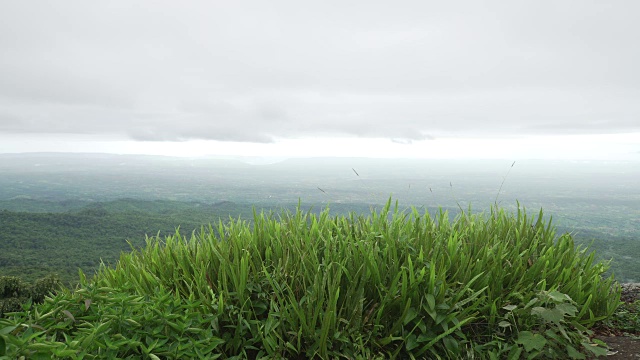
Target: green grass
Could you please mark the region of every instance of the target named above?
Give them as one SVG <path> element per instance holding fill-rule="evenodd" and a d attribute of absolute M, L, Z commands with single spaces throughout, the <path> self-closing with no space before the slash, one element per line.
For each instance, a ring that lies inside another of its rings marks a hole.
<path fill-rule="evenodd" d="M 619 304 L 620 289 L 612 277 L 603 278 L 608 264 L 594 261 L 594 254 L 575 245 L 570 235 L 557 236 L 551 223 L 541 212 L 531 217 L 522 208 L 513 214 L 494 207 L 489 213 L 462 212 L 452 221 L 446 212 L 420 213 L 415 209 L 401 210 L 390 202 L 382 209 L 365 215 L 330 216 L 328 208 L 319 214 L 309 212 L 255 213 L 252 222 L 239 219 L 202 229 L 191 236 L 180 235 L 147 239 L 146 246 L 121 255 L 115 267 L 102 266 L 94 278 L 88 281 L 81 273 L 80 286 L 74 291 L 64 290 L 40 304 L 0 321 L 0 350 L 10 357 L 45 358 L 224 358 L 350 358 L 583 358 L 584 354 L 603 355 L 603 345 L 589 341 L 590 327 L 613 314 Z"/>

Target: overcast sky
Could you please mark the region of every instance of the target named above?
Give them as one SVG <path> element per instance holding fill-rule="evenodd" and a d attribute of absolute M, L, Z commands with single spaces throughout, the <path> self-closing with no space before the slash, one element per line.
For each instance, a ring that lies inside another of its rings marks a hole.
<path fill-rule="evenodd" d="M 640 158 L 640 0 L 471 1 L 103 1 L 1 1 L 0 6 L 0 153 L 30 151 L 89 151 L 155 153 L 170 155 L 234 154 L 282 156 L 290 155 L 409 156 L 432 156 L 436 149 L 450 155 L 456 148 L 463 156 L 523 157 L 548 152 L 550 157 L 598 156 Z"/>

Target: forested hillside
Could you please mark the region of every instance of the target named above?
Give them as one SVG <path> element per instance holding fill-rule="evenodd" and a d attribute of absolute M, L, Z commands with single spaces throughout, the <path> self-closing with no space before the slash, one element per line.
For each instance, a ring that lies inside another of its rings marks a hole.
<path fill-rule="evenodd" d="M 51 273 L 57 273 L 65 283 L 77 281 L 77 269 L 81 268 L 88 273 L 92 273 L 102 260 L 106 263 L 113 263 L 119 256 L 120 252 L 130 250 L 129 241 L 134 247 L 144 243 L 145 236 L 165 236 L 173 234 L 179 226 L 180 233 L 190 233 L 205 224 L 214 223 L 231 215 L 235 216 L 251 214 L 251 207 L 227 203 L 208 205 L 196 203 L 184 203 L 168 201 L 150 201 L 120 200 L 112 202 L 91 204 L 82 209 L 63 213 L 43 213 L 0 211 L 0 227 L 2 231 L 2 241 L 0 241 L 0 272 L 4 275 L 16 275 L 30 281 Z"/>
<path fill-rule="evenodd" d="M 152 201 L 127 199 L 86 204 L 82 208 L 60 212 L 69 206 L 70 202 L 36 202 L 31 200 L 11 201 L 12 209 L 37 210 L 34 204 L 40 203 L 43 209 L 53 212 L 35 212 L 0 210 L 0 228 L 2 232 L 0 244 L 0 275 L 18 276 L 27 281 L 32 281 L 52 273 L 57 274 L 66 285 L 77 281 L 78 267 L 90 275 L 102 261 L 110 265 L 116 261 L 122 251 L 130 251 L 132 246 L 143 246 L 146 235 L 165 237 L 174 234 L 178 230 L 183 234 L 189 234 L 211 224 L 215 227 L 219 221 L 225 222 L 231 217 L 252 221 L 254 208 L 257 212 L 275 210 L 281 207 L 265 208 L 256 208 L 249 204 L 226 202 L 213 204 L 159 200 Z M 349 211 L 368 211 L 368 206 L 360 204 L 344 205 L 336 204 L 334 213 L 345 213 Z M 319 212 L 323 208 L 303 206 L 308 211 Z M 285 207 L 293 209 L 297 206 L 293 204 Z M 79 203 L 72 203 L 72 209 Z"/>

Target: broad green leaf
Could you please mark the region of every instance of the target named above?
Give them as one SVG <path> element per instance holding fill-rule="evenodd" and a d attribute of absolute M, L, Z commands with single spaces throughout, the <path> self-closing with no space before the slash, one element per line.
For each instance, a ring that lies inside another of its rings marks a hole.
<path fill-rule="evenodd" d="M 419 341 L 418 343 L 416 335 L 412 334 L 408 336 L 405 342 L 406 349 L 409 351 L 410 351 L 418 347 L 419 345 Z"/>
<path fill-rule="evenodd" d="M 429 310 L 435 310 L 435 297 L 433 296 L 434 295 L 429 293 L 427 294 L 426 295 L 426 300 L 429 307 Z"/>
<path fill-rule="evenodd" d="M 8 326 L 1 329 L 0 330 L 0 335 L 3 335 L 8 334 L 14 331 L 20 325 L 11 325 L 13 326 Z"/>
<path fill-rule="evenodd" d="M 554 302 L 559 303 L 572 300 L 570 296 L 569 298 L 569 295 L 556 291 L 551 291 L 549 294 L 549 296 Z"/>
<path fill-rule="evenodd" d="M 577 309 L 574 305 L 567 303 L 561 303 L 563 304 L 558 304 L 556 305 L 556 309 L 569 316 L 573 317 L 577 313 Z"/>
<path fill-rule="evenodd" d="M 522 344 L 527 352 L 534 350 L 541 350 L 546 345 L 547 341 L 542 335 L 528 331 L 521 331 L 518 335 L 517 343 Z"/>
<path fill-rule="evenodd" d="M 541 316 L 545 320 L 548 322 L 552 322 L 557 324 L 561 322 L 564 318 L 564 313 L 561 309 L 555 308 L 549 309 L 541 307 L 534 307 L 531 312 L 532 314 Z"/>
<path fill-rule="evenodd" d="M 407 314 L 404 319 L 403 321 L 404 325 L 405 325 L 412 321 L 418 314 L 415 308 L 411 307 L 410 309 L 409 307 Z"/>
<path fill-rule="evenodd" d="M 606 356 L 607 354 L 607 350 L 606 346 L 603 346 L 596 343 L 592 343 L 582 342 L 581 346 L 583 346 L 585 350 L 591 353 L 595 356 L 597 357 L 602 356 Z"/>
<path fill-rule="evenodd" d="M 569 345 L 567 345 L 567 355 L 572 359 L 584 359 L 586 358 L 585 355 L 577 351 L 573 346 Z"/>

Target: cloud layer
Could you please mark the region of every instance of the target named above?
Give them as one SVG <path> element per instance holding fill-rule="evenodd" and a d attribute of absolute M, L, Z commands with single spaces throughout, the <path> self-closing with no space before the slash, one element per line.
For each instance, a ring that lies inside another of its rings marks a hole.
<path fill-rule="evenodd" d="M 152 141 L 206 139 L 230 141 L 271 142 L 281 138 L 332 136 L 389 138 L 401 143 L 444 136 L 508 136 L 538 134 L 618 133 L 640 131 L 640 46 L 639 1 L 615 1 L 440 2 L 430 1 L 381 2 L 361 1 L 342 2 L 258 1 L 236 2 L 115 1 L 88 2 L 80 1 L 2 2 L 0 11 L 0 133 L 111 134 L 133 139 Z"/>

